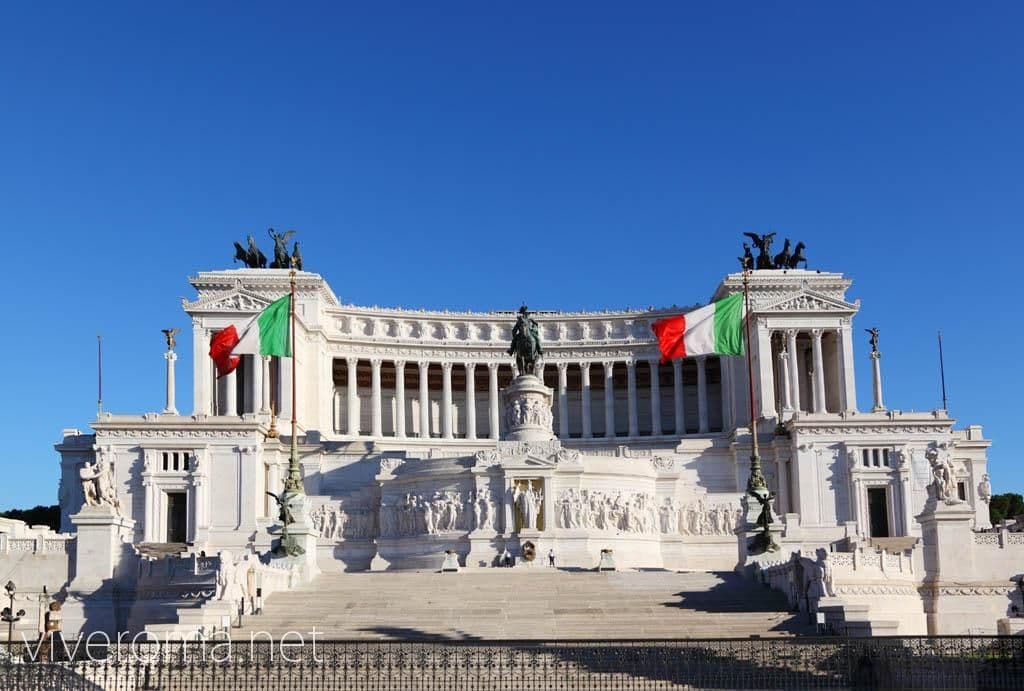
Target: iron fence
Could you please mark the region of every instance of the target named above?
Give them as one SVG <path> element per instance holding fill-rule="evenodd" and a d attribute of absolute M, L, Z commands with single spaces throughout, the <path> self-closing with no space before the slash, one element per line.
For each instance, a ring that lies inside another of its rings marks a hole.
<path fill-rule="evenodd" d="M 58 689 L 252 691 L 356 691 L 409 690 L 481 691 L 710 689 L 1024 689 L 1024 639 L 1007 637 L 926 637 L 635 640 L 495 641 L 471 640 L 391 641 L 299 641 L 295 637 L 274 642 L 209 640 L 204 642 L 91 645 L 69 641 L 49 649 L 32 644 L 12 644 L 0 661 L 0 690 Z"/>

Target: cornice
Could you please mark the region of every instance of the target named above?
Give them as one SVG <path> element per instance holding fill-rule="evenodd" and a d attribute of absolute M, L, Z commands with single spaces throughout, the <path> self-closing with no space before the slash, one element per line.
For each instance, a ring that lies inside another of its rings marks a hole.
<path fill-rule="evenodd" d="M 797 414 L 783 424 L 790 433 L 813 435 L 888 434 L 950 434 L 955 421 L 947 416 L 943 411 L 934 411 L 930 413 L 903 413 L 899 411 L 889 411 L 882 413 Z"/>

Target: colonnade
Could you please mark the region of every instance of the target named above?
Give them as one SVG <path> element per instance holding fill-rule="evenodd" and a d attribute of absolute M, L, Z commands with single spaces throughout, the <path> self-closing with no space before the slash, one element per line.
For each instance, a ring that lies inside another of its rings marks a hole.
<path fill-rule="evenodd" d="M 349 436 L 499 439 L 501 424 L 501 403 L 499 393 L 499 370 L 504 367 L 502 376 L 507 383 L 509 375 L 508 363 L 492 362 L 438 362 L 395 359 L 347 357 L 343 359 L 344 382 L 335 386 L 335 432 Z M 614 438 L 664 435 L 669 425 L 674 436 L 684 435 L 687 421 L 682 360 L 662 364 L 657 357 L 644 358 L 647 372 L 640 382 L 636 359 L 574 362 L 548 361 L 545 371 L 558 377 L 553 379 L 556 432 L 560 438 Z M 721 430 L 734 423 L 729 388 L 729 368 L 720 365 L 718 383 L 713 397 L 708 376 L 709 356 L 695 359 L 696 377 L 696 425 L 692 433 L 703 434 Z M 666 424 L 663 420 L 662 367 L 671 367 L 673 416 Z M 594 376 L 602 377 L 604 430 L 594 430 L 594 394 L 591 383 Z M 625 410 L 617 412 L 615 375 L 616 365 L 625 367 Z M 394 388 L 386 392 L 382 387 L 382 370 L 387 362 L 394 368 Z M 406 376 L 410 367 L 418 371 L 418 391 L 406 393 Z M 463 374 L 464 391 L 458 391 L 460 405 L 456 406 L 452 372 Z M 570 368 L 576 368 L 579 374 L 576 388 L 571 390 L 569 382 Z M 486 388 L 478 384 L 477 369 L 487 368 Z M 715 400 L 722 407 L 712 423 L 711 408 Z M 428 382 L 432 364 L 435 378 L 434 397 Z M 360 396 L 358 381 L 362 362 L 364 395 Z M 366 362 L 369 366 L 369 396 L 365 396 Z M 440 398 L 436 396 L 436 372 L 440 368 Z M 644 419 L 641 425 L 641 399 L 645 402 Z M 459 426 L 454 422 L 456 407 L 459 411 Z M 578 424 L 570 431 L 570 420 L 575 422 L 579 413 Z M 385 426 L 385 410 L 391 418 Z M 479 399 L 485 399 L 485 406 L 478 406 Z M 478 415 L 487 421 L 478 425 Z"/>
<path fill-rule="evenodd" d="M 848 326 L 838 328 L 782 329 L 769 332 L 769 338 L 777 343 L 773 349 L 775 360 L 776 403 L 782 413 L 801 411 L 817 413 L 836 412 L 849 409 L 853 402 L 852 373 L 852 347 L 850 343 Z M 831 333 L 835 337 L 830 346 L 829 357 L 824 356 L 823 338 Z"/>

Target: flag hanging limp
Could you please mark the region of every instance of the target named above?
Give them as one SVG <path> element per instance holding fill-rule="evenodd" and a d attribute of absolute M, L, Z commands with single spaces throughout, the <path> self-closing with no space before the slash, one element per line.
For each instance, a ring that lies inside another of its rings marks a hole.
<path fill-rule="evenodd" d="M 216 364 L 218 378 L 226 375 L 236 369 L 240 361 L 240 356 L 246 354 L 288 357 L 292 355 L 289 334 L 290 295 L 285 295 L 272 303 L 244 327 L 240 336 L 233 324 L 213 335 L 209 354 Z"/>
<path fill-rule="evenodd" d="M 663 362 L 677 358 L 700 355 L 725 355 L 738 356 L 744 353 L 742 333 L 743 305 L 743 293 L 736 293 L 688 313 L 659 320 L 652 324 L 652 329 L 657 337 Z"/>

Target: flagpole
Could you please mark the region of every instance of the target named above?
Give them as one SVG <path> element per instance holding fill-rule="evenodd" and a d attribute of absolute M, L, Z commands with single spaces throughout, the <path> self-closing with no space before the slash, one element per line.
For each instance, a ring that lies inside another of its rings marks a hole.
<path fill-rule="evenodd" d="M 294 494 L 304 494 L 304 490 L 297 448 L 296 377 L 297 371 L 296 367 L 295 306 L 296 284 L 296 273 L 293 267 L 290 273 L 289 325 L 291 348 L 291 438 L 288 477 L 285 483 L 285 491 Z"/>
<path fill-rule="evenodd" d="M 102 413 L 102 339 L 100 334 L 97 334 L 97 353 L 98 375 L 98 388 L 97 411 L 97 419 Z"/>
<path fill-rule="evenodd" d="M 750 459 L 750 475 L 747 485 L 748 493 L 757 490 L 763 491 L 767 489 L 760 462 L 757 423 L 755 408 L 753 379 L 752 346 L 750 326 L 751 315 L 750 310 L 749 287 L 749 270 L 744 270 L 743 275 L 744 303 L 746 316 L 745 322 L 748 383 L 750 422 L 752 441 L 752 449 Z"/>
<path fill-rule="evenodd" d="M 948 412 L 948 405 L 944 369 L 944 363 L 942 335 L 940 330 L 938 333 L 938 345 L 940 365 L 941 391 L 942 393 L 943 409 Z"/>

